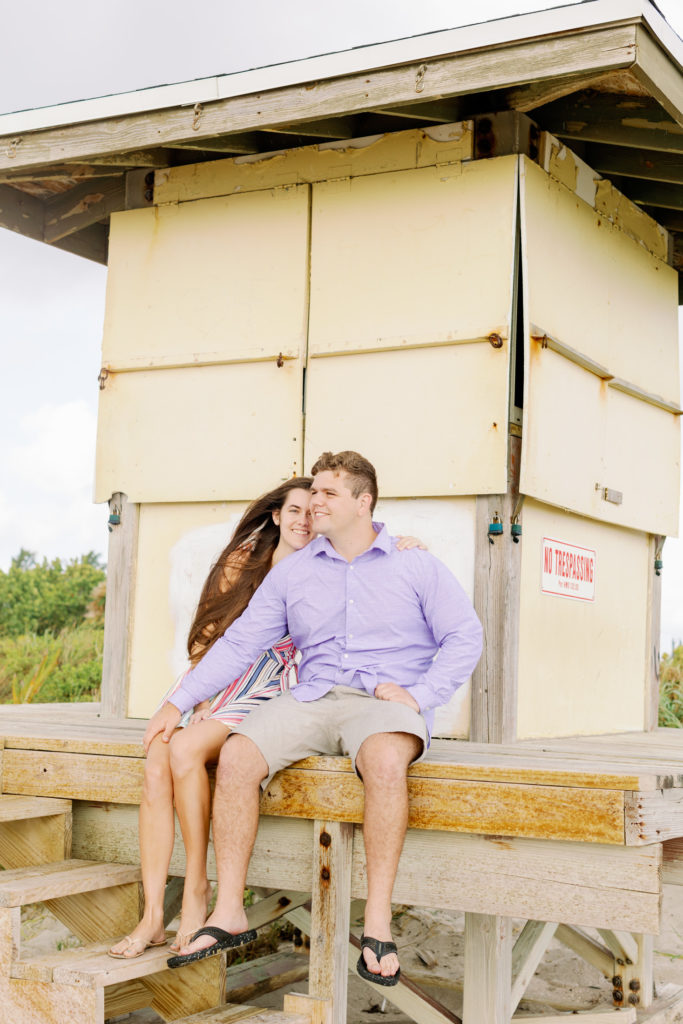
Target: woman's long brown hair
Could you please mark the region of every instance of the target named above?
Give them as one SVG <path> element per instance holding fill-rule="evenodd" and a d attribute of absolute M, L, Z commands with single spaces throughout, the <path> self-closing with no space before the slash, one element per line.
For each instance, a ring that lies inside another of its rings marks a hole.
<path fill-rule="evenodd" d="M 295 489 L 309 490 L 313 481 L 310 477 L 294 477 L 257 499 L 248 507 L 228 543 L 215 562 L 205 582 L 188 636 L 187 648 L 191 664 L 195 665 L 232 623 L 244 611 L 252 596 L 271 568 L 273 554 L 280 538 L 280 528 L 273 521 L 273 512 L 282 509 L 290 492 Z M 225 578 L 232 568 L 236 578 L 226 589 Z M 251 537 L 254 547 L 250 550 L 245 547 Z"/>

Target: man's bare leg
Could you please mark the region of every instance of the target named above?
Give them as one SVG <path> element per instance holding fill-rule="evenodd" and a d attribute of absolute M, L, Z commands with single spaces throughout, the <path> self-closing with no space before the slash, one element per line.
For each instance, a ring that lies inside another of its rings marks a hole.
<path fill-rule="evenodd" d="M 218 892 L 216 906 L 206 924 L 236 934 L 247 930 L 248 924 L 243 903 L 247 870 L 258 827 L 261 781 L 268 775 L 268 766 L 257 746 L 248 738 L 239 734 L 232 734 L 222 748 L 217 768 L 213 810 L 214 840 L 218 878 Z M 181 956 L 210 946 L 216 941 L 209 936 L 200 936 L 196 941 L 181 949 Z"/>
<path fill-rule="evenodd" d="M 379 733 L 367 738 L 359 750 L 356 761 L 365 789 L 365 806 L 363 831 L 367 864 L 368 896 L 365 911 L 364 934 L 382 941 L 391 941 L 391 897 L 408 821 L 407 768 L 422 751 L 422 741 L 408 733 Z M 374 954 L 366 948 L 363 953 L 369 971 L 387 977 L 393 976 L 399 968 L 398 958 L 394 953 L 383 957 L 380 967 Z"/>

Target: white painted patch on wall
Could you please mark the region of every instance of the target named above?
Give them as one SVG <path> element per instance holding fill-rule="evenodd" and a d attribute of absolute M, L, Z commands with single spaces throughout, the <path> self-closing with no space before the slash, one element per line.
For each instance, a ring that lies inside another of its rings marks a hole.
<path fill-rule="evenodd" d="M 376 520 L 386 522 L 392 535 L 413 535 L 422 539 L 433 554 L 446 564 L 458 579 L 469 597 L 473 598 L 475 513 L 474 499 L 466 498 L 420 499 L 391 499 L 379 502 L 375 515 Z M 188 531 L 171 549 L 169 555 L 169 603 L 174 626 L 174 642 L 169 658 L 175 678 L 188 668 L 186 648 L 187 636 L 204 581 L 210 568 L 227 543 L 239 521 L 240 515 L 236 513 L 224 522 L 204 526 Z M 469 681 L 446 706 L 437 711 L 434 735 L 467 737 L 469 730 L 470 687 Z"/>

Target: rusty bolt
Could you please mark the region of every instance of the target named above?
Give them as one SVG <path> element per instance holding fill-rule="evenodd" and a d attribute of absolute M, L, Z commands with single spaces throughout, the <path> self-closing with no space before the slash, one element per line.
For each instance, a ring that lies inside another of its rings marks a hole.
<path fill-rule="evenodd" d="M 612 984 L 614 988 L 622 988 L 623 984 L 622 977 L 615 974 L 612 979 Z"/>
<path fill-rule="evenodd" d="M 154 198 L 154 194 L 153 189 L 145 189 L 144 196 L 144 197 L 147 202 L 151 202 Z"/>
<path fill-rule="evenodd" d="M 628 1000 L 629 1004 L 635 1006 L 639 1004 L 640 1000 L 639 1001 L 639 996 L 635 994 L 631 994 L 630 996 L 629 994 Z"/>
<path fill-rule="evenodd" d="M 479 120 L 477 127 L 479 131 L 483 133 L 489 133 L 492 128 L 492 123 L 490 119 L 486 118 L 483 118 Z"/>
<path fill-rule="evenodd" d="M 623 991 L 619 989 L 613 989 L 613 1001 L 616 1003 L 621 1003 L 624 998 Z"/>
<path fill-rule="evenodd" d="M 279 898 L 278 903 L 279 907 L 284 907 L 288 906 L 291 902 L 291 901 L 288 897 L 284 896 L 283 896 Z"/>
<path fill-rule="evenodd" d="M 320 844 L 324 847 L 329 847 L 331 844 L 331 836 L 325 831 L 323 831 L 320 836 Z"/>
<path fill-rule="evenodd" d="M 155 176 L 152 170 L 145 175 L 144 182 L 147 187 L 154 187 L 154 182 Z"/>
<path fill-rule="evenodd" d="M 629 983 L 629 988 L 634 992 L 639 991 L 641 986 L 639 980 L 634 978 Z"/>
<path fill-rule="evenodd" d="M 323 867 L 321 871 L 321 877 L 324 881 L 328 881 L 330 878 L 330 872 L 328 868 L 327 867 Z"/>
<path fill-rule="evenodd" d="M 499 334 L 495 333 L 491 333 L 488 337 L 490 343 L 494 349 L 499 349 L 503 347 L 503 339 Z"/>

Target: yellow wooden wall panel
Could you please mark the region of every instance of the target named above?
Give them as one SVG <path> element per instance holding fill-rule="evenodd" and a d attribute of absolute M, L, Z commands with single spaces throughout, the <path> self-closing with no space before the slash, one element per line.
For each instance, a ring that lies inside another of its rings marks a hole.
<path fill-rule="evenodd" d="M 678 356 L 677 272 L 654 255 L 527 158 L 523 158 L 521 166 L 523 223 L 527 299 L 531 323 L 607 367 L 611 373 L 676 403 L 679 398 Z"/>
<path fill-rule="evenodd" d="M 279 368 L 275 361 L 156 370 L 111 374 L 101 395 L 99 407 L 95 501 L 104 501 L 119 490 L 135 502 L 228 500 L 248 498 L 265 491 L 298 470 L 301 448 L 302 373 L 298 360 L 287 361 Z"/>
<path fill-rule="evenodd" d="M 231 359 L 260 359 L 283 353 L 292 357 L 304 351 L 306 334 L 308 265 L 308 190 L 305 185 L 119 213 L 112 216 L 103 355 L 103 365 L 141 367 Z"/>
<path fill-rule="evenodd" d="M 359 450 L 377 466 L 383 495 L 394 497 L 498 493 L 506 490 L 508 348 L 494 350 L 488 343 L 337 356 L 310 360 L 307 375 L 305 465 L 309 467 L 321 451 L 351 449 Z"/>
<path fill-rule="evenodd" d="M 520 604 L 517 738 L 605 733 L 644 729 L 645 708 L 648 574 L 651 570 L 647 535 L 577 516 L 527 499 L 523 508 L 523 529 Z M 544 536 L 596 551 L 595 601 L 584 601 L 541 593 L 542 540 Z"/>
<path fill-rule="evenodd" d="M 526 329 L 525 388 L 520 489 L 523 493 L 598 519 L 654 533 L 677 534 L 680 475 L 680 422 L 676 415 L 609 387 L 610 375 L 676 404 L 679 400 L 676 280 L 673 270 L 608 221 L 577 196 L 525 159 L 522 163 L 523 280 Z M 605 380 L 532 339 L 540 331 L 604 368 Z M 616 504 L 603 500 L 605 487 L 623 493 L 623 503 Z"/>
<path fill-rule="evenodd" d="M 313 190 L 309 355 L 474 338 L 494 332 L 509 334 L 516 207 L 516 156 L 484 161 L 432 167 L 315 184 Z"/>
<path fill-rule="evenodd" d="M 137 569 L 133 599 L 133 621 L 130 658 L 129 717 L 149 717 L 168 688 L 186 667 L 185 643 L 202 585 L 210 567 L 227 543 L 245 507 L 245 503 L 197 503 L 193 504 L 142 504 L 140 511 Z"/>
<path fill-rule="evenodd" d="M 526 400 L 522 466 L 522 491 L 540 499 L 604 521 L 667 535 L 677 534 L 680 461 L 680 418 L 609 387 L 607 383 L 553 352 L 532 344 L 528 372 L 529 387 Z M 604 500 L 604 488 L 621 492 L 623 499 L 620 505 Z"/>

